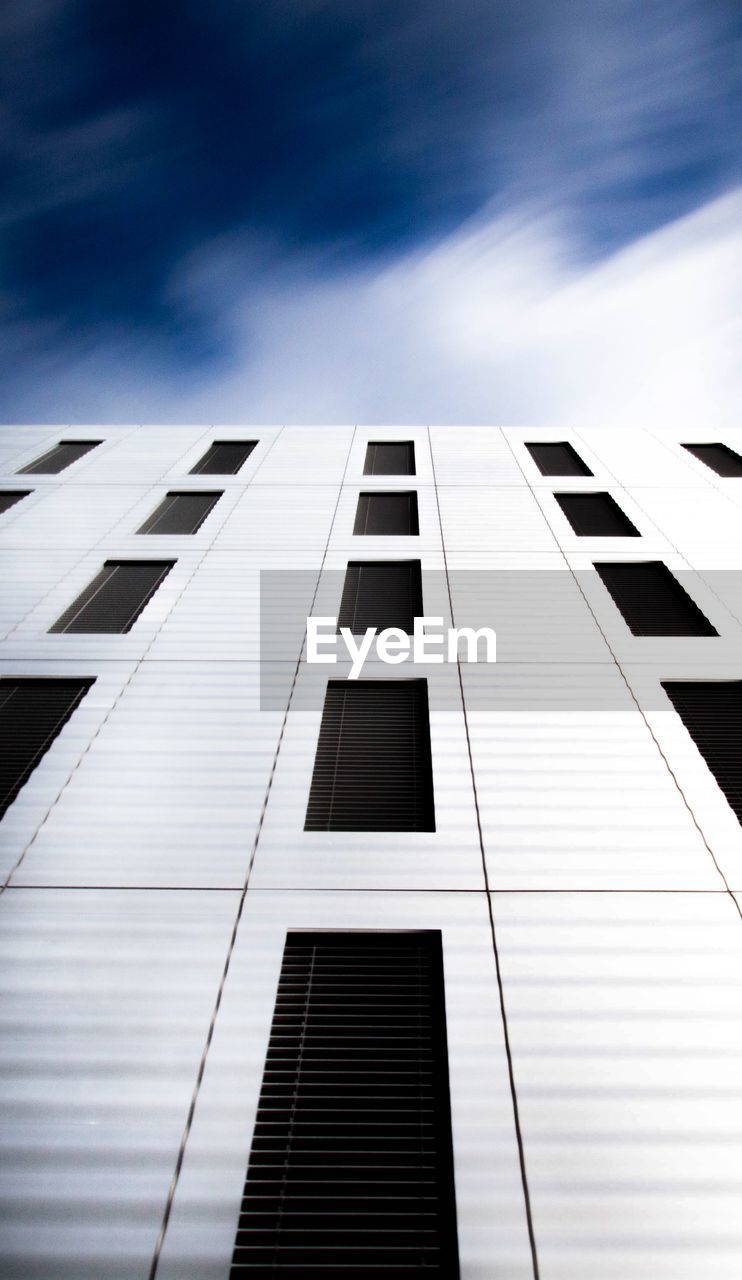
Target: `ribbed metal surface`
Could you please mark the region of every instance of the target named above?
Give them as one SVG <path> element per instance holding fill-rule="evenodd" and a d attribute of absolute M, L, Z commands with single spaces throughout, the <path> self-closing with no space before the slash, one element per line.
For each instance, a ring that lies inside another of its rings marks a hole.
<path fill-rule="evenodd" d="M 440 932 L 288 933 L 285 948 L 231 1270 L 231 1280 L 246 1276 L 261 1280 L 280 1275 L 292 1280 L 328 1274 L 341 1280 L 396 1280 L 421 1274 L 456 1280 L 458 1270 L 441 937 Z"/>
<path fill-rule="evenodd" d="M 382 442 L 370 442 L 367 447 L 364 468 L 364 475 L 412 475 L 416 474 L 415 467 L 414 443 L 410 441 L 400 442 L 386 441 Z"/>
<path fill-rule="evenodd" d="M 350 561 L 347 566 L 338 621 L 339 626 L 349 627 L 355 634 L 362 634 L 369 626 L 381 630 L 391 626 L 411 634 L 415 617 L 423 614 L 421 563 L 417 560 L 407 561 Z"/>
<path fill-rule="evenodd" d="M 609 493 L 596 493 L 554 494 L 555 498 L 576 534 L 580 536 L 609 536 L 636 537 L 640 536 L 639 532 L 618 505 Z"/>
<path fill-rule="evenodd" d="M 589 476 L 593 474 L 572 446 L 566 442 L 541 442 L 537 443 L 526 443 L 526 447 L 543 476 Z"/>
<path fill-rule="evenodd" d="M 728 681 L 663 681 L 663 686 L 739 821 L 742 822 L 742 680 Z"/>
<path fill-rule="evenodd" d="M 228 475 L 236 474 L 255 448 L 259 441 L 215 441 L 191 470 L 190 474 L 205 474 Z"/>
<path fill-rule="evenodd" d="M 715 629 L 664 563 L 657 561 L 641 563 L 624 562 L 594 563 L 596 570 L 633 634 L 640 636 L 718 636 Z"/>
<path fill-rule="evenodd" d="M 111 633 L 122 634 L 128 632 L 175 562 L 149 560 L 145 561 L 106 561 L 103 568 L 50 629 L 51 633 Z"/>
<path fill-rule="evenodd" d="M 4 814 L 82 698 L 94 682 L 93 679 L 9 678 L 0 680 L 0 740 L 3 744 L 0 759 L 0 817 Z"/>
<path fill-rule="evenodd" d="M 417 535 L 419 530 L 417 492 L 365 492 L 359 494 L 353 534 L 373 536 L 378 535 Z"/>
<path fill-rule="evenodd" d="M 29 496 L 31 491 L 25 490 L 4 490 L 0 492 L 0 515 L 8 510 L 25 497 Z"/>
<path fill-rule="evenodd" d="M 138 530 L 138 534 L 185 535 L 194 534 L 200 527 L 221 496 L 222 492 L 184 492 L 170 491 Z"/>
<path fill-rule="evenodd" d="M 742 457 L 726 445 L 721 443 L 704 443 L 702 444 L 682 444 L 684 448 L 722 477 L 737 477 L 742 476 Z"/>
<path fill-rule="evenodd" d="M 103 442 L 97 440 L 91 441 L 64 441 L 59 443 L 30 464 L 20 469 L 19 474 L 58 474 Z"/>
<path fill-rule="evenodd" d="M 425 680 L 367 680 L 350 683 L 342 681 L 328 681 L 304 830 L 361 831 L 435 831 L 427 684 Z"/>

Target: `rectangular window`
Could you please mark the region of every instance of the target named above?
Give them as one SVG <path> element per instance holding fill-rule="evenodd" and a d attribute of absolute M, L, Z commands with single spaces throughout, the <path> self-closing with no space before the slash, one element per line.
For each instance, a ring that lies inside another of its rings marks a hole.
<path fill-rule="evenodd" d="M 551 442 L 547 443 L 526 443 L 526 447 L 543 476 L 589 476 L 593 474 L 571 445 L 566 442 Z"/>
<path fill-rule="evenodd" d="M 719 443 L 709 443 L 707 444 L 682 444 L 684 448 L 719 475 L 726 478 L 742 476 L 742 457 L 725 444 Z"/>
<path fill-rule="evenodd" d="M 49 630 L 53 633 L 105 633 L 122 634 L 128 632 L 176 561 L 148 561 L 107 561 L 97 576 Z"/>
<path fill-rule="evenodd" d="M 258 441 L 215 441 L 199 461 L 191 470 L 190 474 L 204 474 L 227 475 L 236 474 L 253 451 L 257 445 Z"/>
<path fill-rule="evenodd" d="M 742 738 L 742 681 L 662 681 L 663 687 L 740 823 L 742 824 L 742 756 L 739 751 Z"/>
<path fill-rule="evenodd" d="M 0 492 L 0 515 L 8 510 L 24 498 L 30 495 L 32 491 L 14 490 L 5 490 Z"/>
<path fill-rule="evenodd" d="M 305 823 L 306 831 L 434 831 L 435 826 L 427 683 L 421 679 L 407 680 L 328 681 Z"/>
<path fill-rule="evenodd" d="M 367 447 L 364 469 L 364 475 L 416 475 L 415 466 L 414 442 L 370 442 Z"/>
<path fill-rule="evenodd" d="M 70 440 L 60 442 L 55 446 L 26 467 L 21 468 L 18 474 L 56 474 L 62 471 L 103 442 L 99 440 L 92 440 L 84 441 Z"/>
<path fill-rule="evenodd" d="M 286 939 L 229 1280 L 249 1275 L 256 1280 L 306 1280 L 306 1276 L 383 1279 L 390 1277 L 459 1279 L 442 943 L 440 931 L 289 932 Z"/>
<path fill-rule="evenodd" d="M 2 762 L 0 766 L 0 817 L 4 814 L 93 683 L 93 679 L 19 678 L 2 678 L 0 682 L 0 741 L 2 745 Z"/>
<path fill-rule="evenodd" d="M 581 536 L 601 536 L 640 537 L 639 532 L 609 493 L 553 494 L 575 533 Z"/>
<path fill-rule="evenodd" d="M 380 631 L 389 627 L 397 628 L 409 634 L 413 631 L 414 618 L 423 614 L 421 571 L 420 560 L 405 561 L 352 561 L 348 563 L 337 625 L 350 628 L 353 634 L 362 634 L 371 626 Z"/>
<path fill-rule="evenodd" d="M 186 491 L 180 492 L 170 491 L 138 530 L 138 534 L 175 535 L 188 535 L 196 533 L 221 496 L 223 492 L 200 492 Z"/>
<path fill-rule="evenodd" d="M 404 536 L 419 535 L 417 492 L 372 492 L 359 494 L 353 535 L 384 536 L 400 535 Z"/>
<path fill-rule="evenodd" d="M 718 636 L 717 632 L 668 568 L 662 562 L 628 563 L 595 563 L 595 568 L 633 634 L 639 636 Z"/>

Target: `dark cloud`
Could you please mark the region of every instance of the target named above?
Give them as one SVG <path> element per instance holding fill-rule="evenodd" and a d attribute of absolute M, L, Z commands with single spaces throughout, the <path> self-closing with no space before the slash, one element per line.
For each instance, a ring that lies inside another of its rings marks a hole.
<path fill-rule="evenodd" d="M 226 319 L 185 299 L 172 284 L 182 263 L 215 240 L 238 237 L 266 246 L 259 276 L 308 258 L 327 275 L 355 264 L 383 263 L 449 233 L 489 202 L 500 210 L 525 203 L 567 210 L 579 234 L 579 253 L 599 257 L 732 186 L 739 176 L 735 142 L 739 132 L 739 9 L 730 0 L 430 0 L 91 0 L 12 0 L 0 24 L 6 91 L 0 103 L 0 227 L 0 296 L 10 324 L 32 328 L 41 344 L 143 338 L 175 367 L 230 357 L 230 333 Z M 247 268 L 239 287 L 249 293 L 252 278 Z"/>

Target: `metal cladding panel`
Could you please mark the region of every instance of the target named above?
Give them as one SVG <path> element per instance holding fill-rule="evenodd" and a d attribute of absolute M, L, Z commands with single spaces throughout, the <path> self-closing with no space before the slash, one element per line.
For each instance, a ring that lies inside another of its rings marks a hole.
<path fill-rule="evenodd" d="M 526 442 L 525 446 L 542 474 L 546 476 L 592 476 L 592 471 L 582 459 L 572 445 L 567 442 L 544 442 L 530 443 Z"/>
<path fill-rule="evenodd" d="M 86 589 L 69 607 L 51 628 L 52 633 L 113 633 L 120 634 L 128 632 L 173 566 L 173 561 L 107 561 Z"/>
<path fill-rule="evenodd" d="M 328 681 L 305 823 L 305 831 L 434 831 L 435 825 L 427 684 L 423 679 L 406 680 Z"/>
<path fill-rule="evenodd" d="M 721 443 L 702 443 L 698 444 L 682 444 L 684 448 L 694 456 L 722 477 L 727 478 L 742 476 L 742 457 L 726 445 Z"/>
<path fill-rule="evenodd" d="M 92 684 L 92 680 L 66 679 L 2 678 L 0 682 L 0 737 L 2 741 L 0 764 L 0 816 L 1 818 Z"/>
<path fill-rule="evenodd" d="M 137 531 L 138 534 L 164 535 L 173 534 L 192 535 L 199 529 L 219 499 L 224 495 L 220 492 L 174 491 L 168 493 L 151 515 Z"/>
<path fill-rule="evenodd" d="M 307 1272 L 329 1267 L 333 1275 L 351 1278 L 360 1272 L 370 1280 L 437 1275 L 443 1280 L 457 1280 L 459 1274 L 452 1155 L 443 964 L 440 931 L 367 931 L 289 932 L 286 939 L 231 1268 L 232 1280 L 248 1274 L 260 1280 L 280 1274 L 290 1280 L 303 1280 Z"/>
<path fill-rule="evenodd" d="M 639 532 L 609 493 L 555 493 L 554 496 L 577 536 L 596 537 L 640 537 Z"/>
<path fill-rule="evenodd" d="M 353 532 L 354 536 L 418 536 L 419 528 L 417 492 L 396 492 L 368 492 L 359 494 Z"/>
<path fill-rule="evenodd" d="M 40 457 L 20 469 L 19 474 L 57 474 L 65 469 L 102 443 L 101 440 L 70 440 L 60 442 Z"/>
<path fill-rule="evenodd" d="M 659 562 L 596 562 L 594 567 L 634 635 L 647 636 L 717 636 L 717 632 L 665 564 Z"/>
<path fill-rule="evenodd" d="M 369 443 L 367 447 L 364 468 L 364 475 L 416 475 L 414 442 L 379 441 Z"/>
<path fill-rule="evenodd" d="M 203 456 L 190 470 L 190 474 L 234 475 L 238 472 L 258 444 L 257 440 L 250 441 L 214 441 L 207 450 Z"/>
<path fill-rule="evenodd" d="M 355 634 L 362 634 L 369 626 L 379 629 L 396 628 L 408 633 L 412 632 L 415 617 L 423 615 L 421 564 L 419 560 L 405 561 L 350 561 L 347 566 L 338 618 L 338 627 L 347 627 Z"/>

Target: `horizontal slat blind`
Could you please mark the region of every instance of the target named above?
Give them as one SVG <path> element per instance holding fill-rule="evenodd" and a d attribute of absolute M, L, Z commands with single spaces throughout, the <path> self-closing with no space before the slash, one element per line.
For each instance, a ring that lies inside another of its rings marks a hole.
<path fill-rule="evenodd" d="M 2 678 L 0 684 L 0 816 L 4 814 L 81 700 L 95 681 L 91 679 Z"/>
<path fill-rule="evenodd" d="M 537 443 L 526 443 L 526 447 L 540 471 L 542 475 L 553 476 L 589 476 L 593 474 L 571 445 L 566 442 L 541 442 Z"/>
<path fill-rule="evenodd" d="M 328 681 L 304 830 L 361 831 L 433 831 L 435 827 L 427 684 L 425 680 Z"/>
<path fill-rule="evenodd" d="M 215 441 L 199 461 L 191 470 L 190 474 L 212 474 L 225 475 L 236 474 L 255 448 L 259 441 Z"/>
<path fill-rule="evenodd" d="M 370 442 L 367 447 L 364 469 L 364 475 L 415 475 L 414 442 Z"/>
<path fill-rule="evenodd" d="M 419 1275 L 454 1280 L 459 1276 L 452 1155 L 443 968 L 440 932 L 288 933 L 232 1261 L 231 1280 L 330 1276 L 339 1280 L 398 1280 Z"/>
<path fill-rule="evenodd" d="M 23 498 L 28 496 L 33 491 L 23 490 L 5 490 L 0 492 L 0 515 L 8 510 Z"/>
<path fill-rule="evenodd" d="M 123 633 L 128 632 L 175 562 L 147 560 L 143 561 L 106 561 L 100 572 L 50 629 L 51 633 Z"/>
<path fill-rule="evenodd" d="M 595 568 L 633 634 L 639 636 L 717 636 L 717 632 L 669 569 L 662 562 L 624 563 L 595 563 Z"/>
<path fill-rule="evenodd" d="M 379 631 L 391 626 L 411 634 L 415 617 L 423 614 L 421 571 L 420 560 L 407 561 L 350 561 L 347 567 L 338 621 L 338 625 L 350 628 L 354 634 L 362 634 L 368 627 L 376 627 Z"/>
<path fill-rule="evenodd" d="M 171 491 L 139 529 L 138 534 L 175 535 L 190 535 L 197 531 L 222 494 L 218 492 L 179 492 Z"/>
<path fill-rule="evenodd" d="M 88 441 L 70 441 L 61 442 L 30 464 L 20 470 L 18 474 L 57 474 L 82 457 L 103 442 L 98 440 Z"/>
<path fill-rule="evenodd" d="M 742 681 L 670 681 L 661 683 L 738 819 L 742 824 Z"/>
<path fill-rule="evenodd" d="M 725 444 L 719 443 L 705 443 L 703 444 L 683 444 L 684 448 L 722 477 L 737 477 L 742 476 L 742 457 Z"/>
<path fill-rule="evenodd" d="M 556 499 L 575 533 L 581 536 L 608 536 L 637 537 L 641 535 L 609 493 L 598 493 L 554 494 Z"/>
<path fill-rule="evenodd" d="M 404 536 L 419 534 L 417 492 L 409 492 L 380 492 L 360 493 L 358 503 L 354 527 L 354 535 L 367 535 L 372 536 L 395 535 Z"/>

